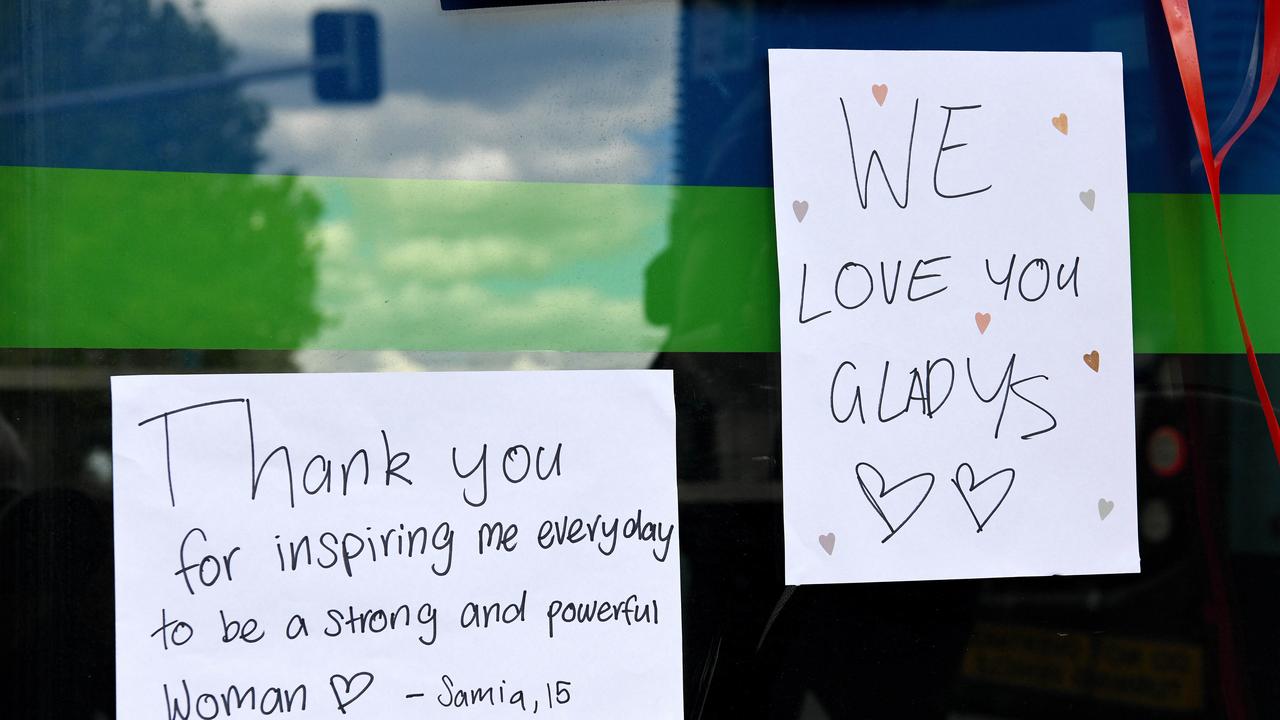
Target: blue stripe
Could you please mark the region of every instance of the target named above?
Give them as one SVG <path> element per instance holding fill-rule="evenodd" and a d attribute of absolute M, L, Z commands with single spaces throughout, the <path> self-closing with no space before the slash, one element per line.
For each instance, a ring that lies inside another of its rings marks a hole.
<path fill-rule="evenodd" d="M 1159 3 L 1152 0 L 1049 0 L 950 2 L 927 0 L 879 2 L 760 2 L 728 5 L 687 0 L 679 12 L 678 104 L 674 127 L 656 128 L 654 138 L 676 138 L 675 173 L 667 173 L 666 142 L 644 143 L 661 173 L 650 181 L 685 185 L 767 187 L 771 182 L 766 53 L 772 47 L 1058 51 L 1118 51 L 1124 54 L 1129 180 L 1132 193 L 1207 193 Z M 204 172 L 252 172 L 259 160 L 252 142 L 260 118 L 232 91 L 222 90 L 59 114 L 42 120 L 20 117 L 0 118 L 0 165 L 12 165 Z M 1203 0 L 1192 3 L 1212 121 L 1217 122 L 1229 115 L 1241 92 L 1259 15 L 1259 0 Z M 1237 146 L 1223 176 L 1223 191 L 1238 194 L 1280 194 L 1280 102 L 1275 102 Z M 18 52 L 9 52 L 10 60 L 42 56 L 49 75 L 83 51 L 79 40 L 17 32 Z M 614 22 L 606 16 L 588 35 L 569 35 L 567 42 L 604 46 L 632 31 L 628 14 L 620 9 Z M 413 82 L 425 78 L 422 70 L 405 67 L 389 54 L 387 73 Z M 227 117 L 237 117 L 243 142 L 224 141 Z M 208 48 L 171 56 L 192 61 L 219 54 Z M 30 83 L 46 92 L 58 92 L 63 80 Z M 153 69 L 161 77 L 182 70 L 163 63 Z M 0 101 L 20 87 L 0 82 Z M 194 69 L 215 70 L 224 61 L 210 59 Z M 163 43 L 164 34 L 151 34 L 136 43 Z M 493 35 L 477 37 L 476 42 L 496 42 Z M 522 82 L 535 87 L 540 81 L 537 75 Z M 155 57 L 171 57 L 156 47 Z M 495 53 L 495 67 L 505 61 Z"/>

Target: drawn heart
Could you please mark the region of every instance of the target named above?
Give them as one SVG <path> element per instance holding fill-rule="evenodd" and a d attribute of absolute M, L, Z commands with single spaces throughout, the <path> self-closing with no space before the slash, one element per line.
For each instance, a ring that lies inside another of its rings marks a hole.
<path fill-rule="evenodd" d="M 975 322 L 981 334 L 984 334 L 991 321 L 991 315 L 988 313 L 979 312 L 975 314 Z"/>
<path fill-rule="evenodd" d="M 373 673 L 362 671 L 354 674 L 349 678 L 339 674 L 332 675 L 329 682 L 338 704 L 338 709 L 342 714 L 346 714 L 346 708 L 364 694 L 370 687 L 374 680 Z M 353 686 L 359 685 L 360 680 L 364 680 L 358 691 L 353 691 Z"/>
<path fill-rule="evenodd" d="M 809 203 L 806 201 L 797 201 L 793 201 L 793 211 L 798 222 L 802 222 L 807 214 L 809 207 Z"/>
<path fill-rule="evenodd" d="M 1099 371 L 1100 361 L 1100 356 L 1098 350 L 1094 350 L 1083 355 L 1083 359 L 1086 365 L 1092 369 L 1095 373 Z"/>
<path fill-rule="evenodd" d="M 1064 113 L 1060 113 L 1059 115 L 1051 119 L 1053 126 L 1064 135 L 1068 135 L 1068 116 Z"/>
<path fill-rule="evenodd" d="M 1114 502 L 1101 498 L 1100 498 L 1097 505 L 1098 513 L 1100 520 L 1105 520 L 1114 508 Z"/>
<path fill-rule="evenodd" d="M 871 88 L 872 94 L 878 105 L 883 106 L 887 96 L 888 88 L 886 84 L 873 84 Z"/>
<path fill-rule="evenodd" d="M 833 553 L 836 538 L 834 533 L 826 533 L 818 536 L 818 541 L 821 547 L 825 550 L 828 555 L 832 555 Z"/>
<path fill-rule="evenodd" d="M 863 461 L 856 466 L 855 473 L 864 495 L 875 511 L 888 528 L 889 532 L 880 542 L 885 543 L 896 534 L 915 514 L 931 492 L 935 482 L 935 477 L 933 473 L 921 473 L 898 482 L 892 486 L 886 486 L 884 477 L 875 467 Z M 879 500 L 902 487 L 922 478 L 928 478 L 928 486 L 909 513 L 900 521 L 896 525 L 889 520 L 881 506 Z M 873 494 L 863 476 L 865 468 L 869 475 L 873 474 L 880 485 L 878 493 Z"/>
<path fill-rule="evenodd" d="M 977 526 L 976 532 L 980 533 L 1007 497 L 1013 485 L 1016 474 L 1014 468 L 1006 468 L 995 472 L 980 481 L 975 481 L 974 469 L 967 463 L 961 463 L 957 468 L 955 476 L 951 481 L 964 501 Z M 979 519 L 971 501 L 971 495 L 980 488 L 993 479 L 1007 474 L 1008 482 L 999 498 L 983 518 Z M 964 490 L 962 478 L 967 478 L 968 490 Z"/>
<path fill-rule="evenodd" d="M 1088 190 L 1079 193 L 1080 200 L 1088 210 L 1093 211 L 1095 204 L 1095 192 L 1092 188 Z"/>

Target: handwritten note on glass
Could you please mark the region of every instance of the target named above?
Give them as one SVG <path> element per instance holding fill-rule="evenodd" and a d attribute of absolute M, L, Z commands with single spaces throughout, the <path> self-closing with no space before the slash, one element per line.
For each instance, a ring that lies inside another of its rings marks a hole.
<path fill-rule="evenodd" d="M 1138 571 L 1132 344 L 1121 57 L 1117 54 L 771 50 L 770 73 L 776 214 L 781 291 L 786 577 L 793 584 Z"/>
<path fill-rule="evenodd" d="M 437 717 L 456 710 L 468 717 L 682 718 L 681 620 L 672 384 L 670 374 L 654 371 L 597 372 L 277 375 L 123 377 L 113 378 L 118 715 L 130 718 L 208 718 L 303 712 L 309 717 Z"/>

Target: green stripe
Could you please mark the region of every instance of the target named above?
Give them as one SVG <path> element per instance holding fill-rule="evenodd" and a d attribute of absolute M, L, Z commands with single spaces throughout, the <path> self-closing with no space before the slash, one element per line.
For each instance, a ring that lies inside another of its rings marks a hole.
<path fill-rule="evenodd" d="M 746 188 L 324 178 L 21 168 L 0 168 L 0 347 L 678 351 L 777 351 L 777 274 L 770 190 Z M 1242 350 L 1207 196 L 1134 194 L 1130 198 L 1136 350 L 1145 353 L 1236 353 Z M 1280 195 L 1224 196 L 1223 211 L 1243 302 L 1260 352 L 1280 352 L 1280 255 L 1270 247 L 1280 220 Z"/>

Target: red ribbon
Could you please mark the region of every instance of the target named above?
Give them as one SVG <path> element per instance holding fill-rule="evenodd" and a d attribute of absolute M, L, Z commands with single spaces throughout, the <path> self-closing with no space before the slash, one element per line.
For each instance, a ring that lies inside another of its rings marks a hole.
<path fill-rule="evenodd" d="M 1280 465 L 1280 427 L 1261 373 L 1240 302 L 1223 232 L 1221 209 L 1220 176 L 1222 166 L 1230 149 L 1257 118 L 1270 100 L 1280 75 L 1280 0 L 1265 0 L 1263 19 L 1263 47 L 1258 89 L 1252 108 L 1243 122 L 1215 154 L 1212 145 L 1193 26 L 1187 0 L 1161 0 L 1213 203 L 1220 241 L 1235 310 L 1256 393 L 1264 414 L 1273 449 Z"/>
<path fill-rule="evenodd" d="M 1221 168 L 1230 149 L 1259 116 L 1270 99 L 1280 76 L 1280 0 L 1265 0 L 1262 27 L 1261 71 L 1258 75 L 1258 88 L 1252 108 L 1242 123 L 1215 154 L 1213 150 L 1193 27 L 1187 0 L 1161 0 L 1213 203 L 1220 241 L 1235 310 L 1256 392 L 1264 414 L 1273 448 L 1280 464 L 1280 428 L 1262 377 L 1239 298 L 1222 226 L 1220 183 Z M 1199 471 L 1195 483 L 1211 588 L 1207 620 L 1217 628 L 1220 679 L 1225 715 L 1233 719 L 1246 717 L 1246 702 L 1236 662 L 1226 572 L 1218 560 L 1217 541 L 1211 527 L 1211 488 L 1203 472 Z"/>

